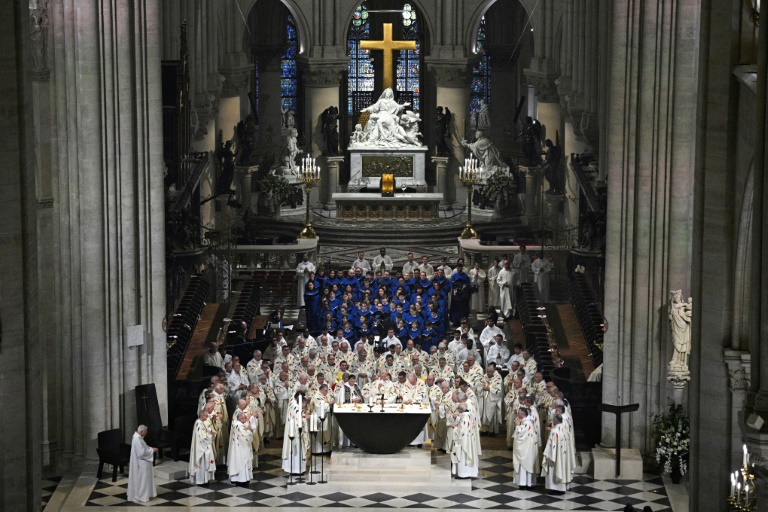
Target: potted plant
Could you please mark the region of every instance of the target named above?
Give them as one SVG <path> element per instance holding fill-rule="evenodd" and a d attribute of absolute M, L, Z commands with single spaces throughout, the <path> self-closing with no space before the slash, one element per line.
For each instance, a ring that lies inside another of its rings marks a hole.
<path fill-rule="evenodd" d="M 498 171 L 488 178 L 482 192 L 487 201 L 494 205 L 494 218 L 502 218 L 514 208 L 518 203 L 517 199 L 518 187 L 517 181 L 515 177 L 511 172 Z"/>
<path fill-rule="evenodd" d="M 688 455 L 690 446 L 690 421 L 682 405 L 675 403 L 672 399 L 668 399 L 668 411 L 664 414 L 653 415 L 653 424 L 656 430 L 656 460 L 662 467 L 664 473 L 670 474 L 673 483 L 678 483 L 687 470 Z"/>
<path fill-rule="evenodd" d="M 260 207 L 264 213 L 274 218 L 279 218 L 281 206 L 288 201 L 293 198 L 294 192 L 293 188 L 285 177 L 269 173 L 265 173 L 259 177 L 256 183 L 259 196 Z"/>

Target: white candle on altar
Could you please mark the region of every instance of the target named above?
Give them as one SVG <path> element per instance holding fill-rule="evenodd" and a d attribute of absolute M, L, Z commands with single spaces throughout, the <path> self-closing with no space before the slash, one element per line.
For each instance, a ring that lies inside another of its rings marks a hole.
<path fill-rule="evenodd" d="M 743 445 L 743 467 L 747 467 L 748 465 L 748 453 L 746 445 Z"/>
<path fill-rule="evenodd" d="M 374 399 L 372 394 L 370 394 L 369 397 L 369 403 L 372 407 L 374 403 Z"/>
<path fill-rule="evenodd" d="M 732 499 L 734 497 L 735 493 L 735 478 L 734 474 L 731 474 L 731 492 L 730 494 Z"/>

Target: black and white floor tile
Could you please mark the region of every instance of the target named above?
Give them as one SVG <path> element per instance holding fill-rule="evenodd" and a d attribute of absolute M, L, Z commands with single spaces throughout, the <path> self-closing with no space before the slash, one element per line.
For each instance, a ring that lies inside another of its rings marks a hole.
<path fill-rule="evenodd" d="M 207 487 L 196 487 L 185 481 L 161 481 L 156 478 L 158 497 L 145 504 L 158 510 L 168 507 L 220 508 L 229 507 L 262 509 L 303 507 L 361 509 L 469 509 L 621 511 L 628 502 L 640 511 L 647 505 L 653 512 L 672 512 L 661 477 L 649 475 L 642 481 L 627 481 L 619 480 L 597 481 L 585 475 L 576 476 L 570 490 L 563 496 L 549 496 L 542 486 L 530 490 L 520 490 L 512 482 L 512 454 L 494 451 L 483 456 L 479 478 L 472 481 L 472 490 L 468 492 L 446 493 L 437 494 L 408 491 L 369 492 L 356 495 L 344 492 L 324 492 L 323 485 L 313 486 L 312 492 L 293 490 L 281 470 L 278 449 L 270 449 L 260 456 L 260 465 L 249 488 L 234 487 L 226 481 L 223 473 L 217 475 L 218 480 Z M 96 510 L 100 507 L 138 507 L 126 500 L 127 477 L 122 476 L 114 484 L 108 476 L 95 483 L 84 504 L 84 510 Z"/>
<path fill-rule="evenodd" d="M 42 489 L 41 497 L 42 495 L 42 504 L 41 509 L 44 510 L 62 479 L 61 477 L 57 476 L 53 477 L 44 478 L 41 485 Z"/>

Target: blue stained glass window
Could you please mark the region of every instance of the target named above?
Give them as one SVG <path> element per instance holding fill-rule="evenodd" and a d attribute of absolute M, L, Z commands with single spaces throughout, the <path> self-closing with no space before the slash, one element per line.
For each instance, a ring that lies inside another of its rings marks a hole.
<path fill-rule="evenodd" d="M 481 99 L 490 105 L 491 81 L 491 58 L 487 53 L 485 48 L 486 32 L 486 20 L 484 15 L 481 20 L 477 35 L 477 41 L 475 49 L 476 53 L 481 55 L 481 59 L 472 71 L 472 79 L 470 83 L 470 111 L 473 112 L 479 110 Z"/>
<path fill-rule="evenodd" d="M 403 5 L 402 17 L 403 25 L 403 39 L 416 41 L 416 50 L 400 50 L 397 65 L 397 92 L 401 97 L 405 96 L 412 103 L 411 108 L 414 112 L 420 111 L 420 47 L 421 43 L 420 39 L 418 19 L 417 13 L 408 2 Z"/>
<path fill-rule="evenodd" d="M 296 57 L 298 53 L 298 40 L 295 22 L 289 14 L 286 26 L 286 33 L 288 46 L 281 60 L 281 88 L 282 108 L 292 110 L 296 113 L 298 84 L 297 74 Z"/>
<path fill-rule="evenodd" d="M 350 60 L 348 66 L 348 114 L 355 119 L 359 114 L 360 109 L 365 107 L 367 102 L 364 98 L 370 95 L 374 88 L 374 74 L 373 61 L 369 50 L 360 49 L 360 41 L 370 39 L 370 26 L 368 22 L 369 15 L 365 1 L 354 12 L 348 39 L 348 52 Z"/>

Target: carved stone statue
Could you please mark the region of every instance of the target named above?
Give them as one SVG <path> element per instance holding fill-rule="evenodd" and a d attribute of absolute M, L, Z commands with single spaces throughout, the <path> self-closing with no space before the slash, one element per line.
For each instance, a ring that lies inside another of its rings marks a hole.
<path fill-rule="evenodd" d="M 563 194 L 562 176 L 561 169 L 562 151 L 559 146 L 555 146 L 551 140 L 547 138 L 545 145 L 547 149 L 546 156 L 544 163 L 544 176 L 549 184 L 549 190 L 545 193 L 553 195 L 559 195 Z"/>
<path fill-rule="evenodd" d="M 322 130 L 326 143 L 326 156 L 335 156 L 339 154 L 339 146 L 338 123 L 339 111 L 337 106 L 330 106 L 322 113 Z"/>
<path fill-rule="evenodd" d="M 529 116 L 527 116 L 524 121 L 521 131 L 521 147 L 525 160 L 525 165 L 532 166 L 537 166 L 541 165 L 541 161 L 542 131 L 541 124 L 536 120 Z"/>
<path fill-rule="evenodd" d="M 31 49 L 32 63 L 33 71 L 40 73 L 45 73 L 48 71 L 47 62 L 47 35 L 49 23 L 49 19 L 47 13 L 47 0 L 37 3 L 37 7 L 30 6 L 30 27 Z"/>
<path fill-rule="evenodd" d="M 670 377 L 674 374 L 689 374 L 688 366 L 688 362 L 691 350 L 691 331 L 692 299 L 690 296 L 686 303 L 682 297 L 682 290 L 673 290 L 669 292 L 671 296 L 668 308 L 668 317 L 670 322 L 672 338 L 674 349 L 673 357 L 668 366 Z"/>
<path fill-rule="evenodd" d="M 409 111 L 404 114 L 404 109 L 411 103 L 398 104 L 394 99 L 394 94 L 391 88 L 386 88 L 377 102 L 361 111 L 368 112 L 370 116 L 363 132 L 362 142 L 351 141 L 350 147 L 388 147 L 392 148 L 409 147 L 418 147 L 423 146 L 418 139 L 418 127 L 413 125 L 420 120 L 417 115 Z"/>
<path fill-rule="evenodd" d="M 216 183 L 216 195 L 231 193 L 231 185 L 234 175 L 234 162 L 235 156 L 232 150 L 233 140 L 228 140 L 224 145 L 216 148 L 214 154 L 219 164 L 220 173 Z"/>
<path fill-rule="evenodd" d="M 491 129 L 490 107 L 485 101 L 484 99 L 480 99 L 480 108 L 477 115 L 477 130 L 486 132 L 484 133 L 489 133 Z"/>
<path fill-rule="evenodd" d="M 437 109 L 434 126 L 436 142 L 436 155 L 441 157 L 450 156 L 449 143 L 449 127 L 451 119 L 451 111 L 446 107 L 444 112 L 442 106 L 438 106 Z"/>
<path fill-rule="evenodd" d="M 499 151 L 490 139 L 486 137 L 482 131 L 478 130 L 476 133 L 476 141 L 472 143 L 468 143 L 464 138 L 461 142 L 462 146 L 470 150 L 475 157 L 481 162 L 484 169 L 484 178 L 487 178 L 501 168 L 507 167 L 501 159 Z"/>
<path fill-rule="evenodd" d="M 236 156 L 236 164 L 240 166 L 247 166 L 254 165 L 258 162 L 254 151 L 257 137 L 258 126 L 253 115 L 249 114 L 245 120 L 241 120 L 235 128 Z"/>
<path fill-rule="evenodd" d="M 281 128 L 284 130 L 293 129 L 295 126 L 295 113 L 291 110 L 287 108 L 281 108 Z"/>
<path fill-rule="evenodd" d="M 281 152 L 281 164 L 280 168 L 283 175 L 296 175 L 298 172 L 298 167 L 296 163 L 296 159 L 300 151 L 298 144 L 298 133 L 295 128 L 291 128 L 285 138 L 285 142 Z"/>

